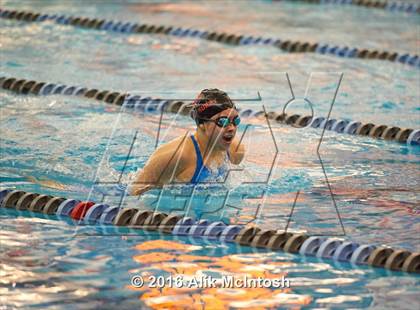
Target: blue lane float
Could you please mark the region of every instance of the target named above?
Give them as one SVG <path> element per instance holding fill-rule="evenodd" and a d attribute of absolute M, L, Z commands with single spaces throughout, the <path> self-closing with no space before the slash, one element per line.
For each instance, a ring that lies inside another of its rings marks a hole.
<path fill-rule="evenodd" d="M 51 94 L 52 91 L 56 85 L 57 84 L 50 83 L 43 85 L 39 92 L 40 94 L 45 96 Z"/>
<path fill-rule="evenodd" d="M 420 130 L 414 130 L 409 136 L 407 139 L 407 144 L 414 145 L 420 145 Z"/>
<path fill-rule="evenodd" d="M 242 110 L 239 112 L 239 116 L 242 118 L 249 117 L 256 111 L 254 111 L 251 109 L 244 109 L 246 110 Z"/>
<path fill-rule="evenodd" d="M 333 259 L 337 261 L 349 261 L 351 258 L 354 252 L 360 245 L 357 243 L 349 241 L 345 241 L 338 246 L 333 256 Z"/>
<path fill-rule="evenodd" d="M 216 239 L 220 237 L 222 233 L 226 228 L 227 227 L 226 224 L 220 221 L 216 222 L 214 222 L 208 225 L 205 230 L 203 234 L 203 235 L 209 239 Z"/>
<path fill-rule="evenodd" d="M 64 95 L 73 95 L 74 91 L 75 93 L 76 87 L 74 86 L 68 86 L 66 88 L 65 86 L 65 90 L 64 88 L 62 92 Z"/>
<path fill-rule="evenodd" d="M 69 216 L 74 207 L 81 201 L 73 199 L 68 199 L 64 201 L 63 201 L 58 208 L 57 212 L 55 213 L 59 216 Z"/>
<path fill-rule="evenodd" d="M 322 258 L 332 258 L 335 253 L 336 249 L 342 244 L 343 240 L 341 240 L 333 238 L 329 238 L 324 241 L 323 241 L 318 250 L 316 254 L 317 257 Z"/>
<path fill-rule="evenodd" d="M 314 117 L 309 125 L 310 127 L 315 128 L 320 128 L 322 123 L 324 122 L 325 118 L 326 117 L 315 117 L 315 119 Z"/>
<path fill-rule="evenodd" d="M 354 263 L 355 264 L 367 264 L 368 259 L 370 255 L 376 247 L 377 246 L 371 245 L 361 245 L 355 250 L 350 258 L 350 262 Z"/>
<path fill-rule="evenodd" d="M 193 236 L 202 236 L 204 232 L 209 224 L 209 221 L 205 219 L 203 219 L 198 221 L 193 224 L 188 232 L 188 235 Z"/>
<path fill-rule="evenodd" d="M 64 15 L 62 15 L 60 16 L 56 19 L 56 22 L 59 24 L 68 24 L 69 19 L 70 18 Z"/>
<path fill-rule="evenodd" d="M 299 251 L 300 254 L 305 255 L 315 256 L 317 253 L 321 245 L 325 240 L 327 238 L 323 237 L 313 236 L 305 240 L 305 241 L 302 245 Z"/>
<path fill-rule="evenodd" d="M 111 206 L 103 210 L 103 212 L 100 216 L 98 222 L 98 223 L 102 224 L 106 224 L 110 225 L 114 223 L 113 222 L 118 213 L 120 208 L 115 206 Z"/>
<path fill-rule="evenodd" d="M 347 126 L 345 127 L 344 132 L 351 135 L 357 134 L 356 133 L 358 129 L 361 125 L 362 123 L 358 121 L 351 121 L 353 122 L 349 122 Z"/>
<path fill-rule="evenodd" d="M 228 225 L 220 234 L 220 239 L 223 240 L 227 242 L 234 242 L 235 237 L 237 236 L 242 229 L 242 227 L 238 225 Z"/>
<path fill-rule="evenodd" d="M 319 128 L 323 129 L 325 128 L 327 130 L 331 130 L 333 126 L 336 122 L 336 120 L 334 119 L 324 119 L 320 125 Z"/>
<path fill-rule="evenodd" d="M 90 223 L 93 222 L 93 223 L 97 222 L 106 209 L 108 209 L 110 206 L 106 204 L 95 204 L 88 210 L 84 218 L 84 222 L 86 223 Z"/>
<path fill-rule="evenodd" d="M 57 85 L 52 89 L 51 94 L 61 94 L 62 92 L 66 87 L 66 86 L 62 84 L 59 84 Z"/>
<path fill-rule="evenodd" d="M 339 120 L 332 126 L 331 130 L 336 132 L 339 133 L 343 133 L 346 127 L 349 123 L 349 121 L 347 120 Z"/>
<path fill-rule="evenodd" d="M 184 217 L 175 225 L 172 231 L 172 234 L 177 235 L 188 235 L 190 229 L 192 225 L 194 225 L 195 222 L 193 218 L 189 217 Z"/>
<path fill-rule="evenodd" d="M 76 87 L 76 88 L 73 93 L 73 95 L 77 96 L 81 96 L 84 95 L 84 94 L 87 90 L 87 88 L 83 87 Z"/>
<path fill-rule="evenodd" d="M 0 193 L 0 201 L 3 201 L 3 198 L 12 190 L 8 189 L 3 189 L 5 190 L 1 190 Z"/>

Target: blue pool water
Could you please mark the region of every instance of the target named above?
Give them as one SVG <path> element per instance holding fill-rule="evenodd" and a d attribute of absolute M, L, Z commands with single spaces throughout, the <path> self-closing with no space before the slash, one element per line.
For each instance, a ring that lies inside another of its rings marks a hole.
<path fill-rule="evenodd" d="M 418 303 L 419 277 L 385 270 L 342 264 L 289 254 L 141 231 L 108 231 L 64 221 L 1 209 L 0 256 L 0 302 L 7 307 L 63 308 L 70 304 L 81 307 L 158 307 L 167 301 L 158 298 L 156 290 L 133 290 L 129 279 L 135 274 L 247 274 L 269 277 L 287 275 L 291 282 L 290 291 L 254 290 L 217 291 L 211 290 L 159 292 L 170 302 L 198 306 L 203 303 L 210 309 L 243 307 L 245 301 L 249 307 L 363 308 L 369 306 L 380 308 L 404 308 L 401 299 L 413 310 Z M 194 97 L 202 88 L 215 87 L 227 90 L 235 98 L 254 98 L 259 91 L 263 102 L 240 102 L 239 107 L 280 112 L 291 96 L 286 76 L 288 72 L 296 96 L 301 98 L 306 94 L 314 104 L 315 115 L 326 115 L 341 73 L 345 74 L 331 116 L 419 129 L 419 70 L 396 63 L 374 60 L 344 59 L 312 54 L 287 54 L 271 47 L 232 47 L 202 40 L 153 35 L 131 35 L 79 29 L 52 23 L 29 23 L 0 19 L 0 75 L 123 91 L 171 99 Z M 156 146 L 195 128 L 189 118 L 165 114 L 160 125 L 158 115 L 126 110 L 87 99 L 58 96 L 40 97 L 18 96 L 3 90 L 0 94 L 1 139 L 0 176 L 1 188 L 14 188 L 72 198 L 102 200 L 114 205 L 121 200 L 115 189 L 105 189 L 109 196 L 102 196 L 95 182 L 116 182 L 129 183 L 134 172 L 143 165 Z M 4 1 L 4 7 L 148 23 L 173 25 L 307 41 L 419 54 L 417 45 L 419 16 L 348 6 L 319 6 L 286 2 L 249 1 L 214 3 L 135 4 L 122 2 L 98 6 L 48 2 L 39 3 Z M 203 209 L 212 213 L 201 216 L 245 224 L 251 220 L 268 229 L 285 229 L 297 190 L 300 194 L 289 229 L 333 235 L 343 233 L 316 152 L 322 132 L 316 129 L 298 129 L 272 123 L 246 118 L 238 131 L 241 135 L 250 124 L 244 137 L 247 153 L 239 171 L 232 171 L 225 183 L 205 187 L 188 202 L 190 215 L 198 215 Z M 345 229 L 346 238 L 362 243 L 384 244 L 419 252 L 419 147 L 326 132 L 321 145 L 320 152 Z M 164 210 L 182 208 L 186 198 L 172 199 L 186 188 L 165 190 L 160 205 L 155 204 L 159 192 L 148 192 L 140 200 L 130 196 L 122 201 L 123 205 Z M 225 213 L 215 212 L 227 194 L 230 206 Z M 137 131 L 137 138 L 127 163 L 127 153 Z M 300 112 L 297 104 L 288 113 Z"/>

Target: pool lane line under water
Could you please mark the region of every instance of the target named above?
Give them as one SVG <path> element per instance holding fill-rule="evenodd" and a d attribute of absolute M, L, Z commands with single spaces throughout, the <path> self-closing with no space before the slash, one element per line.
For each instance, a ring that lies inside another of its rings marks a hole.
<path fill-rule="evenodd" d="M 140 33 L 170 35 L 180 37 L 188 37 L 208 40 L 230 45 L 239 46 L 243 45 L 274 46 L 288 53 L 315 53 L 325 55 L 329 55 L 344 58 L 354 58 L 384 60 L 408 65 L 416 68 L 420 68 L 420 57 L 417 55 L 411 55 L 407 53 L 401 54 L 394 52 L 354 48 L 346 46 L 342 47 L 335 45 L 268 38 L 231 34 L 224 32 L 216 32 L 172 26 L 140 24 L 129 22 L 115 21 L 102 19 L 52 14 L 44 14 L 32 12 L 0 9 L 0 18 L 9 19 L 13 19 L 28 22 L 42 22 L 49 20 L 59 24 L 69 25 L 89 29 L 102 30 L 120 33 Z"/>
<path fill-rule="evenodd" d="M 62 198 L 10 189 L 0 190 L 0 208 L 6 208 L 32 212 L 47 215 L 56 215 L 59 219 L 70 218 L 83 224 L 125 227 L 132 229 L 138 229 L 161 232 L 181 236 L 190 236 L 237 243 L 241 245 L 267 249 L 276 251 L 281 250 L 286 252 L 351 263 L 353 265 L 366 265 L 411 273 L 420 273 L 420 253 L 407 251 L 403 249 L 393 249 L 387 246 L 370 244 L 362 245 L 354 242 L 339 238 L 317 235 L 310 236 L 304 233 L 298 233 L 276 230 L 265 230 L 253 225 L 227 225 L 221 221 L 214 222 L 202 219 L 198 220 L 177 214 L 169 214 L 143 210 L 136 208 L 122 208 L 93 202 Z"/>
<path fill-rule="evenodd" d="M 106 90 L 90 89 L 80 86 L 69 86 L 62 84 L 49 83 L 15 78 L 0 77 L 0 88 L 12 92 L 23 95 L 39 95 L 43 96 L 52 95 L 83 96 L 90 99 L 95 99 L 103 102 L 146 113 L 165 112 L 175 113 L 183 115 L 190 115 L 191 103 L 177 100 L 169 100 L 147 97 L 143 97 L 126 93 Z M 319 116 L 294 114 L 290 115 L 285 113 L 285 108 L 281 113 L 273 112 L 257 111 L 250 109 L 238 110 L 240 117 L 259 118 L 273 120 L 279 123 L 289 125 L 296 128 L 316 128 L 323 129 L 340 133 L 345 133 L 353 135 L 367 136 L 373 138 L 404 143 L 408 145 L 420 145 L 420 129 L 404 128 L 380 124 L 366 123 L 359 121 L 353 121 L 349 119 L 330 119 L 329 117 Z"/>
<path fill-rule="evenodd" d="M 286 0 L 290 2 L 302 2 L 310 4 L 315 4 L 328 5 L 332 4 L 339 5 L 350 5 L 368 8 L 373 9 L 381 9 L 386 10 L 392 12 L 400 12 L 409 13 L 416 14 L 414 13 L 420 14 L 420 5 L 405 2 L 401 1 L 389 1 L 367 0 L 291 0 Z M 279 2 L 284 0 L 272 0 L 272 2 Z"/>

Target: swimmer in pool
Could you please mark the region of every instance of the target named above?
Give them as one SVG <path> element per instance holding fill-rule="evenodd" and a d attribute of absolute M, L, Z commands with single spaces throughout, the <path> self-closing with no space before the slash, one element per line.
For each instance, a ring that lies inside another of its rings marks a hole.
<path fill-rule="evenodd" d="M 197 184 L 205 182 L 216 174 L 216 177 L 226 172 L 224 168 L 226 161 L 236 165 L 242 161 L 245 153 L 245 149 L 236 136 L 237 126 L 241 122 L 235 105 L 226 93 L 217 89 L 205 89 L 198 96 L 191 106 L 191 117 L 195 120 L 197 128 L 194 134 L 179 137 L 157 148 L 146 163 L 143 169 L 137 173 L 136 177 L 129 190 L 131 195 L 139 195 L 153 188 L 161 188 L 164 184 L 177 183 Z"/>

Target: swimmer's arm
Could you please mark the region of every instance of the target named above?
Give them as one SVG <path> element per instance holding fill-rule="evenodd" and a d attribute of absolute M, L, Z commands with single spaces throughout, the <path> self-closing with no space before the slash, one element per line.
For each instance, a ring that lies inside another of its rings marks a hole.
<path fill-rule="evenodd" d="M 240 164 L 242 161 L 244 157 L 245 153 L 245 148 L 244 143 L 237 138 L 235 138 L 231 145 L 229 150 L 230 158 L 231 162 L 234 164 Z"/>
<path fill-rule="evenodd" d="M 179 152 L 173 150 L 168 146 L 164 146 L 153 153 L 142 170 L 137 175 L 135 180 L 131 185 L 129 191 L 130 195 L 140 195 L 149 190 L 155 188 L 161 188 L 165 183 L 170 183 L 182 168 L 183 162 L 182 158 L 180 156 Z"/>

